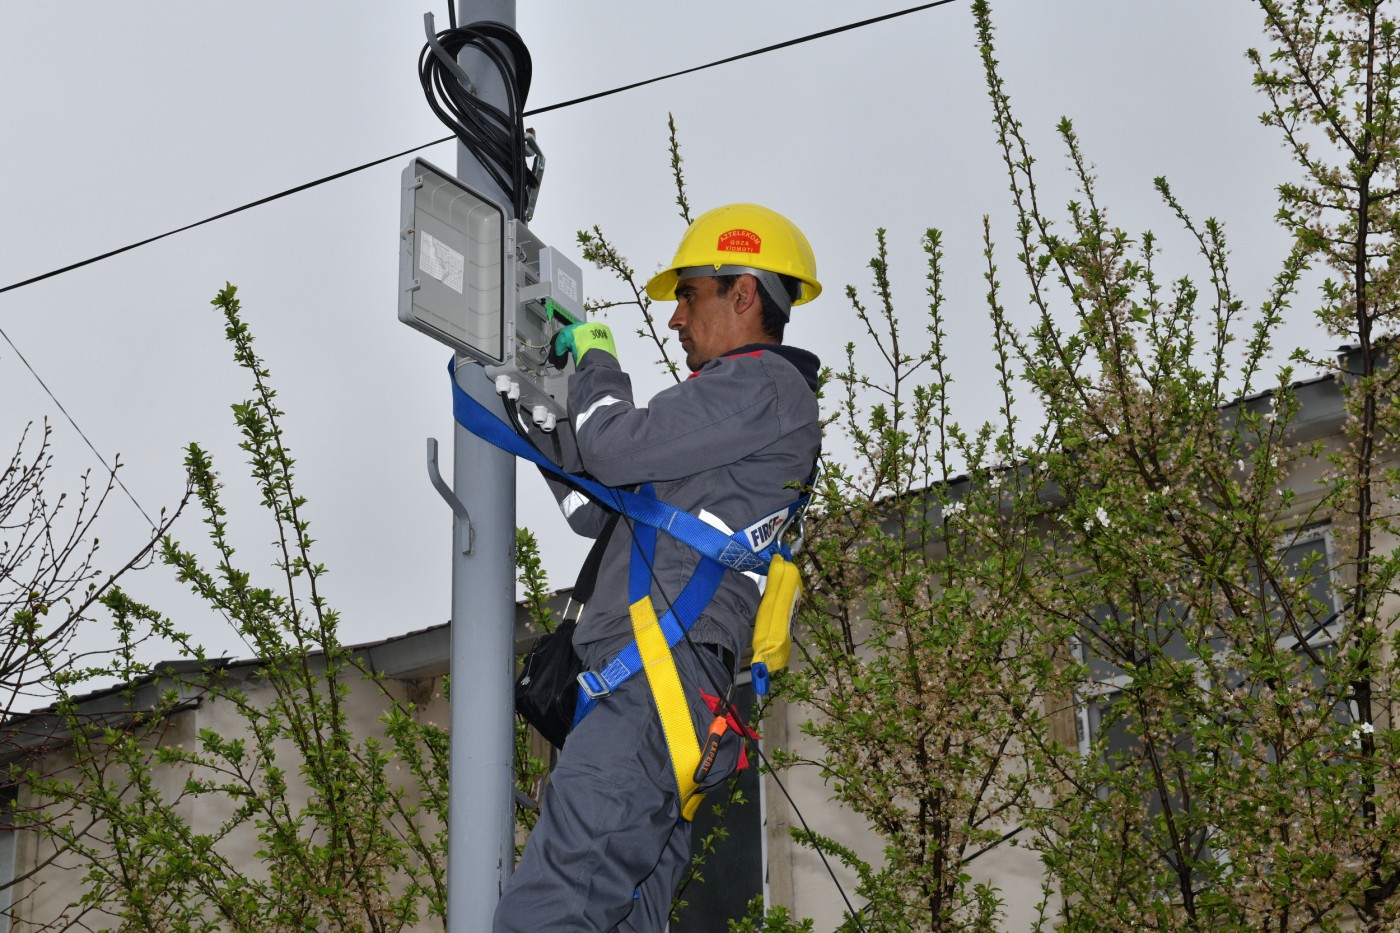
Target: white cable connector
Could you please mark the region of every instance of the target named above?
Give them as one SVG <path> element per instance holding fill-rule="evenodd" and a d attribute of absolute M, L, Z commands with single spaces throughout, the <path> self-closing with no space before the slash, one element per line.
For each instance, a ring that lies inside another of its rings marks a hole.
<path fill-rule="evenodd" d="M 502 374 L 495 377 L 495 390 L 496 394 L 514 401 L 519 399 L 521 392 L 519 383 L 507 374 Z"/>
<path fill-rule="evenodd" d="M 547 409 L 544 405 L 535 405 L 532 411 L 532 417 L 535 424 L 541 428 L 544 432 L 549 433 L 555 429 L 557 422 L 554 414 Z"/>

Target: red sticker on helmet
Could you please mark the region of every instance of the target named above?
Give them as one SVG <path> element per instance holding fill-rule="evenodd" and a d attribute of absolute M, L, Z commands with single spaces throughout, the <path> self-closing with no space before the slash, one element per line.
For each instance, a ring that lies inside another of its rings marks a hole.
<path fill-rule="evenodd" d="M 756 254 L 761 251 L 761 238 L 755 233 L 747 229 L 737 228 L 722 233 L 718 238 L 717 249 L 723 252 L 751 253 Z"/>

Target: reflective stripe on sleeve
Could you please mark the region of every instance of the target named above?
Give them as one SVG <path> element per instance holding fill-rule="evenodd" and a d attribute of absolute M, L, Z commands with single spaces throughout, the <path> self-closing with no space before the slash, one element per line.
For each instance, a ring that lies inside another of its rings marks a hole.
<path fill-rule="evenodd" d="M 563 514 L 566 519 L 571 518 L 576 511 L 588 503 L 588 498 L 578 491 L 571 491 L 566 497 L 559 502 L 560 507 Z"/>
<path fill-rule="evenodd" d="M 575 417 L 574 422 L 574 429 L 576 433 L 581 431 L 588 419 L 601 408 L 614 404 L 620 403 L 624 400 L 608 395 L 595 402 L 585 411 Z"/>

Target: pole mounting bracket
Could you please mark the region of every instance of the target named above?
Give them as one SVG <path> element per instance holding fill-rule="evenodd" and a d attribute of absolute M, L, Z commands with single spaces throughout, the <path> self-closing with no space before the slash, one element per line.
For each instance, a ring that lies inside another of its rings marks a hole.
<path fill-rule="evenodd" d="M 438 465 L 438 440 L 429 436 L 427 440 L 427 465 L 429 477 L 434 487 L 452 510 L 457 519 L 458 533 L 461 539 L 461 554 L 470 556 L 473 552 L 475 534 L 467 508 L 441 475 Z"/>

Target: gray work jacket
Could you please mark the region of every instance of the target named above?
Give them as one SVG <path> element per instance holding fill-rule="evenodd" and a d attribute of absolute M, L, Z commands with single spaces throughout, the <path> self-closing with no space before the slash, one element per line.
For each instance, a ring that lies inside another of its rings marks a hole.
<path fill-rule="evenodd" d="M 773 343 L 744 346 L 706 364 L 688 379 L 657 394 L 645 408 L 635 405 L 629 377 L 610 353 L 591 349 L 569 383 L 569 419 L 543 447 L 569 472 L 587 474 L 605 485 L 630 487 L 651 481 L 659 498 L 729 532 L 743 530 L 792 502 L 799 494 L 795 486 L 809 481 L 820 449 L 821 427 L 815 391 L 819 364 L 813 353 Z M 594 593 L 575 631 L 574 646 L 586 666 L 596 670 L 633 639 L 627 590 L 632 533 L 626 518 L 616 522 L 606 545 Z M 723 645 L 740 658 L 748 652 L 761 590 L 753 577 L 730 570 L 691 634 L 694 641 Z M 658 532 L 651 597 L 658 615 L 677 597 L 699 561 L 696 551 Z M 607 524 L 608 511 L 553 479 L 550 483 L 573 530 L 596 538 Z"/>

